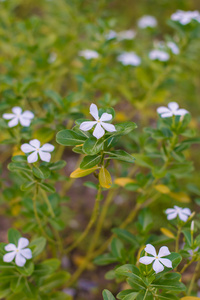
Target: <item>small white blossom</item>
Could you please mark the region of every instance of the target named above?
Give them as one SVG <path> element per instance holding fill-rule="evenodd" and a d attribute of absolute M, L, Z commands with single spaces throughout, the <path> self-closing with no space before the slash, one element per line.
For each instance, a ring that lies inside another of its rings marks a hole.
<path fill-rule="evenodd" d="M 11 243 L 5 246 L 5 250 L 10 253 L 8 253 L 3 256 L 3 261 L 6 262 L 11 262 L 15 257 L 15 262 L 17 266 L 22 267 L 25 265 L 26 261 L 26 259 L 31 259 L 32 257 L 32 252 L 29 248 L 25 248 L 29 245 L 29 243 L 28 239 L 21 237 L 18 241 L 18 246 L 15 245 Z"/>
<path fill-rule="evenodd" d="M 112 115 L 107 113 L 103 113 L 101 117 L 99 119 L 99 115 L 97 106 L 95 104 L 91 104 L 90 107 L 90 113 L 94 118 L 97 121 L 88 121 L 84 122 L 80 125 L 80 129 L 84 131 L 88 131 L 88 130 L 92 129 L 93 126 L 96 125 L 94 130 L 93 132 L 93 136 L 94 136 L 98 139 L 99 139 L 105 134 L 105 130 L 109 132 L 113 132 L 116 131 L 115 126 L 111 124 L 107 123 L 104 122 L 109 121 L 112 119 Z"/>
<path fill-rule="evenodd" d="M 126 40 L 131 40 L 135 37 L 136 33 L 134 30 L 124 30 L 126 31 L 122 31 L 118 33 L 117 34 L 117 38 L 119 41 Z"/>
<path fill-rule="evenodd" d="M 145 28 L 149 27 L 153 28 L 157 26 L 157 21 L 155 17 L 150 15 L 145 15 L 139 19 L 137 24 L 139 28 Z"/>
<path fill-rule="evenodd" d="M 183 116 L 188 113 L 188 111 L 184 109 L 179 109 L 179 105 L 175 102 L 171 102 L 168 104 L 168 108 L 163 106 L 162 106 L 157 109 L 158 115 L 159 113 L 162 118 L 172 117 L 174 115 Z"/>
<path fill-rule="evenodd" d="M 52 145 L 48 143 L 44 144 L 41 148 L 40 145 L 40 141 L 36 139 L 29 141 L 29 145 L 28 143 L 26 143 L 21 146 L 21 150 L 25 153 L 31 153 L 28 157 L 27 159 L 29 163 L 33 163 L 37 161 L 38 159 L 38 153 L 42 161 L 49 162 L 51 158 L 51 154 L 48 152 L 52 152 L 53 151 L 55 147 Z"/>
<path fill-rule="evenodd" d="M 171 42 L 167 42 L 167 47 L 171 49 L 169 50 L 171 50 L 173 54 L 178 55 L 180 52 L 179 48 L 174 42 L 170 41 Z"/>
<path fill-rule="evenodd" d="M 149 56 L 150 59 L 152 60 L 167 61 L 168 61 L 170 57 L 168 53 L 164 51 L 157 49 L 150 51 Z"/>
<path fill-rule="evenodd" d="M 22 109 L 19 107 L 13 107 L 12 110 L 13 113 L 4 113 L 2 117 L 7 120 L 12 120 L 8 122 L 8 126 L 11 127 L 15 127 L 19 122 L 22 126 L 26 127 L 30 126 L 31 121 L 34 117 L 34 114 L 32 112 L 28 111 L 26 111 L 22 112 Z"/>
<path fill-rule="evenodd" d="M 117 32 L 113 31 L 115 30 L 111 30 L 107 33 L 109 34 L 106 34 L 106 39 L 109 40 L 116 38 L 117 38 Z"/>
<path fill-rule="evenodd" d="M 83 50 L 79 52 L 79 56 L 81 56 L 88 60 L 93 59 L 95 59 L 99 57 L 99 55 L 97 51 L 86 49 L 87 50 Z"/>
<path fill-rule="evenodd" d="M 139 261 L 141 263 L 147 265 L 151 264 L 153 261 L 153 270 L 157 273 L 161 272 L 164 270 L 164 266 L 169 267 L 167 268 L 172 268 L 172 263 L 168 258 L 162 258 L 171 254 L 168 248 L 168 247 L 165 246 L 161 247 L 157 255 L 155 248 L 155 247 L 150 244 L 147 244 L 145 250 L 145 252 L 153 256 L 149 257 L 151 256 L 145 256 L 140 258 Z"/>
<path fill-rule="evenodd" d="M 128 65 L 137 66 L 141 64 L 141 58 L 133 52 L 125 52 L 121 54 L 117 57 L 118 62 L 119 61 L 120 62 L 124 65 Z"/>
<path fill-rule="evenodd" d="M 177 21 L 183 25 L 185 25 L 189 24 L 192 20 L 196 20 L 196 21 L 200 22 L 200 15 L 199 11 L 195 10 L 197 11 L 186 11 L 178 10 L 170 16 L 173 21 Z"/>
<path fill-rule="evenodd" d="M 55 62 L 57 58 L 57 54 L 54 52 L 50 53 L 50 54 L 48 58 L 48 63 L 51 64 Z"/>
<path fill-rule="evenodd" d="M 188 218 L 191 214 L 191 212 L 189 208 L 183 208 L 176 206 L 173 207 L 175 208 L 170 208 L 165 211 L 165 212 L 167 215 L 167 219 L 170 220 L 174 219 L 178 216 L 180 220 L 181 220 L 185 222 L 186 222 Z"/>

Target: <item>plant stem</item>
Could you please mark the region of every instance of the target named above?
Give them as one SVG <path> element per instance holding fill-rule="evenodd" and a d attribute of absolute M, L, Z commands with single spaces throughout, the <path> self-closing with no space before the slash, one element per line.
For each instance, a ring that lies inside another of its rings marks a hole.
<path fill-rule="evenodd" d="M 182 226 L 178 225 L 177 238 L 176 236 L 175 247 L 175 252 L 178 253 L 179 245 L 179 240 L 181 232 L 181 227 Z"/>
<path fill-rule="evenodd" d="M 42 193 L 43 198 L 45 201 L 48 207 L 50 213 L 53 219 L 54 217 L 55 219 L 55 215 L 53 209 L 46 193 L 44 190 L 40 189 L 41 191 L 41 195 Z"/>
<path fill-rule="evenodd" d="M 93 211 L 89 222 L 87 226 L 84 231 L 76 241 L 64 251 L 66 254 L 68 253 L 75 248 L 79 244 L 83 241 L 88 234 L 91 228 L 95 222 L 98 216 L 99 208 L 101 197 L 101 192 L 102 190 L 100 184 L 99 186 L 95 203 Z"/>
<path fill-rule="evenodd" d="M 195 271 L 193 275 L 192 279 L 190 283 L 188 291 L 188 295 L 190 295 L 192 291 L 194 283 L 195 283 L 198 272 L 200 268 L 200 261 L 199 261 L 196 266 Z"/>
<path fill-rule="evenodd" d="M 184 272 L 195 260 L 194 256 L 188 263 L 184 265 L 180 272 L 180 274 L 184 273 Z"/>

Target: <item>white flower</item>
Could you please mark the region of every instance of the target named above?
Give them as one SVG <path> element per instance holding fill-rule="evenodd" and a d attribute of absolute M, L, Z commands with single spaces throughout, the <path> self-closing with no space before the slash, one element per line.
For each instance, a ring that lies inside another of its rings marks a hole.
<path fill-rule="evenodd" d="M 141 58 L 138 56 L 133 52 L 125 52 L 121 54 L 117 57 L 117 60 L 123 64 L 124 65 L 128 65 L 137 66 L 141 64 Z"/>
<path fill-rule="evenodd" d="M 134 30 L 125 30 L 127 31 L 122 31 L 118 33 L 117 32 L 117 37 L 119 41 L 126 40 L 131 40 L 135 37 L 136 33 Z"/>
<path fill-rule="evenodd" d="M 171 254 L 168 248 L 169 247 L 164 246 L 160 248 L 158 255 L 157 254 L 155 248 L 155 247 L 150 244 L 147 244 L 145 249 L 146 253 L 150 254 L 154 257 L 147 256 L 141 257 L 139 260 L 140 263 L 147 265 L 151 264 L 153 261 L 153 270 L 157 273 L 161 272 L 164 270 L 164 266 L 169 267 L 167 268 L 172 268 L 172 262 L 168 259 L 164 258 L 162 258 Z"/>
<path fill-rule="evenodd" d="M 180 53 L 180 51 L 178 47 L 174 42 L 170 41 L 171 42 L 167 42 L 167 47 L 171 49 L 169 50 L 173 51 L 171 52 L 176 55 Z"/>
<path fill-rule="evenodd" d="M 38 159 L 38 153 L 42 161 L 44 161 L 49 162 L 51 158 L 51 154 L 48 152 L 52 152 L 53 151 L 55 147 L 52 145 L 48 143 L 44 144 L 41 148 L 40 145 L 40 141 L 36 139 L 29 141 L 29 145 L 28 143 L 26 143 L 21 146 L 21 150 L 25 153 L 31 153 L 28 157 L 27 159 L 29 163 L 33 163 L 37 161 Z"/>
<path fill-rule="evenodd" d="M 8 126 L 10 127 L 14 127 L 15 126 L 19 123 L 23 126 L 27 127 L 30 126 L 31 121 L 34 117 L 34 115 L 33 113 L 29 111 L 24 111 L 22 114 L 22 109 L 19 107 L 13 107 L 12 110 L 13 113 L 4 113 L 2 117 L 7 120 L 12 120 L 8 122 Z"/>
<path fill-rule="evenodd" d="M 199 11 L 186 11 L 178 10 L 170 16 L 173 21 L 177 21 L 183 25 L 185 25 L 189 24 L 192 20 L 196 20 L 196 21 L 200 22 L 200 15 Z"/>
<path fill-rule="evenodd" d="M 157 49 L 150 51 L 149 56 L 150 59 L 152 60 L 167 61 L 168 61 L 170 57 L 168 53 L 164 51 Z"/>
<path fill-rule="evenodd" d="M 155 17 L 149 15 L 145 15 L 139 19 L 137 24 L 139 28 L 145 28 L 150 27 L 152 28 L 157 26 L 157 21 Z"/>
<path fill-rule="evenodd" d="M 18 244 L 17 248 L 14 244 L 11 243 L 5 246 L 5 250 L 10 253 L 8 253 L 3 256 L 3 261 L 6 262 L 11 262 L 15 257 L 15 262 L 17 266 L 22 267 L 25 265 L 26 261 L 26 259 L 31 259 L 32 257 L 32 252 L 29 248 L 25 248 L 27 247 L 29 243 L 28 239 L 22 237 L 18 240 Z"/>
<path fill-rule="evenodd" d="M 48 63 L 51 64 L 55 62 L 57 58 L 57 54 L 54 52 L 50 53 L 50 54 L 48 58 Z"/>
<path fill-rule="evenodd" d="M 106 39 L 109 40 L 113 39 L 117 37 L 117 33 L 113 30 L 111 30 L 107 33 L 109 34 L 106 34 Z"/>
<path fill-rule="evenodd" d="M 179 105 L 175 102 L 171 102 L 168 104 L 168 108 L 163 106 L 159 107 L 157 110 L 158 114 L 160 114 L 162 118 L 172 117 L 174 115 L 183 116 L 188 113 L 188 111 L 184 109 L 179 109 Z"/>
<path fill-rule="evenodd" d="M 98 58 L 99 56 L 98 52 L 97 52 L 93 50 L 85 49 L 87 50 L 83 50 L 79 52 L 79 56 L 81 56 L 88 60 Z"/>
<path fill-rule="evenodd" d="M 165 211 L 165 212 L 167 215 L 167 219 L 170 220 L 175 219 L 178 215 L 180 219 L 181 220 L 183 221 L 186 222 L 188 218 L 191 214 L 191 212 L 189 208 L 183 208 L 176 206 L 173 207 L 175 208 L 170 208 Z"/>
<path fill-rule="evenodd" d="M 97 106 L 95 104 L 91 104 L 90 107 L 90 113 L 94 118 L 97 121 L 88 121 L 84 122 L 80 125 L 80 129 L 84 131 L 88 131 L 88 130 L 92 129 L 93 126 L 96 125 L 94 130 L 93 132 L 93 136 L 94 136 L 98 139 L 99 139 L 105 134 L 105 130 L 109 132 L 113 132 L 116 131 L 115 126 L 111 124 L 107 123 L 105 123 L 105 121 L 109 121 L 112 119 L 112 115 L 107 113 L 103 113 L 101 117 L 99 119 L 99 115 Z"/>

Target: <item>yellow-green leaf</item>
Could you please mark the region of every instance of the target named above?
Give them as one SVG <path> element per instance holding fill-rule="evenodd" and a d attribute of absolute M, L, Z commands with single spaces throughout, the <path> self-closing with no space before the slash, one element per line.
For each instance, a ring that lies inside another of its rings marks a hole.
<path fill-rule="evenodd" d="M 155 185 L 154 188 L 161 193 L 166 194 L 170 193 L 170 189 L 166 186 L 162 184 L 158 184 L 160 185 Z"/>
<path fill-rule="evenodd" d="M 191 201 L 190 197 L 185 193 L 183 192 L 176 193 L 170 192 L 169 195 L 176 200 L 182 203 L 190 203 Z"/>
<path fill-rule="evenodd" d="M 135 183 L 136 181 L 130 178 L 125 177 L 121 177 L 116 179 L 115 179 L 114 183 L 122 187 L 123 187 L 128 184 L 131 183 Z"/>
<path fill-rule="evenodd" d="M 101 169 L 99 173 L 99 181 L 100 185 L 104 188 L 108 188 L 106 189 L 110 188 L 110 187 L 112 184 L 112 179 L 110 174 L 107 169 L 106 169 L 103 167 L 101 167 Z"/>
<path fill-rule="evenodd" d="M 89 169 L 84 169 L 86 170 L 78 168 L 70 174 L 70 177 L 73 178 L 78 178 L 86 176 L 92 173 L 100 167 L 97 166 L 95 166 Z"/>
<path fill-rule="evenodd" d="M 160 229 L 163 234 L 168 237 L 171 238 L 175 239 L 175 237 L 173 233 L 169 230 L 167 229 L 162 227 L 161 229 Z"/>
<path fill-rule="evenodd" d="M 200 298 L 199 297 L 187 296 L 185 297 L 183 297 L 179 300 L 199 300 Z"/>

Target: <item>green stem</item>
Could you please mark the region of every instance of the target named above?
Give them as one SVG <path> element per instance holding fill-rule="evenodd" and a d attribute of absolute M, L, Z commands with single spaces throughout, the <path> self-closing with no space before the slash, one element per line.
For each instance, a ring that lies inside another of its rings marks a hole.
<path fill-rule="evenodd" d="M 196 266 L 195 271 L 192 278 L 188 291 L 188 295 L 190 295 L 193 289 L 193 286 L 196 281 L 197 275 L 200 268 L 200 261 L 199 261 Z"/>
<path fill-rule="evenodd" d="M 98 216 L 99 208 L 101 197 L 101 192 L 102 190 L 100 184 L 99 186 L 95 203 L 94 208 L 92 214 L 92 215 L 88 224 L 84 231 L 76 241 L 64 251 L 66 254 L 73 250 L 73 249 L 77 247 L 77 245 L 81 243 L 85 238 L 88 234 L 90 230 L 95 222 Z"/>
<path fill-rule="evenodd" d="M 177 235 L 175 243 L 175 252 L 178 253 L 179 247 L 179 240 L 181 232 L 181 227 L 179 224 L 178 228 Z"/>
<path fill-rule="evenodd" d="M 46 193 L 43 189 L 40 189 L 42 195 L 44 200 L 46 203 L 48 207 L 50 213 L 53 219 L 54 217 L 55 219 L 55 215 L 53 209 Z"/>

